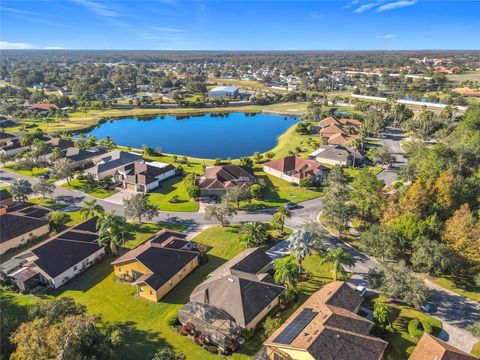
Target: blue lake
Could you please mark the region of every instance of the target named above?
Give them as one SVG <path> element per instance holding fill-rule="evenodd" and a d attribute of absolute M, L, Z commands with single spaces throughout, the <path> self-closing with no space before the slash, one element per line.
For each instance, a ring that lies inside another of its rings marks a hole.
<path fill-rule="evenodd" d="M 144 145 L 148 145 L 154 149 L 158 146 L 162 147 L 162 152 L 202 158 L 238 158 L 242 156 L 251 156 L 255 151 L 264 152 L 273 148 L 277 143 L 277 138 L 301 119 L 267 114 L 230 113 L 221 115 L 215 114 L 203 114 L 199 116 L 161 116 L 146 120 L 138 118 L 111 120 L 101 124 L 87 133 L 100 139 L 110 135 L 118 145 L 140 148 Z"/>

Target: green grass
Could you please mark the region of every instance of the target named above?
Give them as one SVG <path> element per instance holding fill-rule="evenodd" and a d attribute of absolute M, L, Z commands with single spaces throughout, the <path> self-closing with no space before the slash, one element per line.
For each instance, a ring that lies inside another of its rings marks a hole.
<path fill-rule="evenodd" d="M 31 170 L 33 171 L 27 170 L 18 169 L 14 166 L 16 165 L 6 165 L 8 166 L 4 167 L 10 171 L 17 173 L 24 176 L 37 176 L 45 173 L 49 170 L 45 168 L 41 168 L 35 167 Z"/>
<path fill-rule="evenodd" d="M 478 357 L 480 357 L 480 341 L 479 341 L 475 343 L 472 348 L 470 353 L 475 356 Z"/>
<path fill-rule="evenodd" d="M 37 197 L 39 198 L 29 198 L 28 202 L 35 205 L 39 205 L 50 209 L 56 211 L 56 210 L 60 210 L 68 206 L 67 204 L 61 203 L 56 202 L 55 200 L 47 197 L 48 198 Z"/>
<path fill-rule="evenodd" d="M 440 277 L 429 277 L 429 279 L 436 284 L 453 292 L 477 302 L 480 302 L 480 287 L 475 285 L 471 277 L 463 277 L 460 275 L 456 276 Z"/>
<path fill-rule="evenodd" d="M 199 208 L 199 204 L 195 201 L 191 201 L 186 189 L 186 186 L 184 181 L 184 177 L 176 176 L 161 182 L 159 187 L 153 191 L 149 193 L 149 203 L 156 205 L 162 211 L 191 212 L 197 212 Z M 169 201 L 174 196 L 178 196 L 180 200 L 176 203 L 170 203 Z"/>
<path fill-rule="evenodd" d="M 408 358 L 406 351 L 408 347 L 416 345 L 418 341 L 410 336 L 408 332 L 408 322 L 415 318 L 428 322 L 432 327 L 432 335 L 438 335 L 442 328 L 442 324 L 440 320 L 438 320 L 427 314 L 405 306 L 396 307 L 392 307 L 391 320 L 394 331 L 389 331 L 387 334 L 389 345 L 387 349 L 386 356 L 386 360 L 403 360 Z"/>
<path fill-rule="evenodd" d="M 86 182 L 87 181 L 74 179 L 70 181 L 70 184 L 66 183 L 62 185 L 67 188 L 73 190 L 78 190 L 84 192 L 89 195 L 99 198 L 103 199 L 113 195 L 119 191 L 115 189 L 113 190 L 106 190 L 102 189 L 96 185 L 91 185 Z"/>
<path fill-rule="evenodd" d="M 242 204 L 242 208 L 251 210 L 269 207 L 275 207 L 290 202 L 298 203 L 304 201 L 313 199 L 322 196 L 322 187 L 317 188 L 307 189 L 292 185 L 287 181 L 277 178 L 257 169 L 254 173 L 258 180 L 263 179 L 268 186 L 262 199 L 258 200 L 253 200 L 249 203 Z"/>

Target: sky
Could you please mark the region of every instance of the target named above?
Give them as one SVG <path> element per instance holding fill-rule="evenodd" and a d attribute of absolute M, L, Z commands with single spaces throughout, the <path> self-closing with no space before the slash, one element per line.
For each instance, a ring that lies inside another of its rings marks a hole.
<path fill-rule="evenodd" d="M 387 0 L 313 1 L 198 1 L 164 0 L 135 1 L 123 0 L 0 0 L 0 49 L 87 49 L 110 50 L 407 50 L 436 49 L 480 49 L 480 1 Z"/>

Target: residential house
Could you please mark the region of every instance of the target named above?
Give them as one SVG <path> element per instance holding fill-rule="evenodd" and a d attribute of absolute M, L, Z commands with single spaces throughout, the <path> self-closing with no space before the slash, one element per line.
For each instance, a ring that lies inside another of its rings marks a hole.
<path fill-rule="evenodd" d="M 302 179 L 310 178 L 315 181 L 322 182 L 328 174 L 329 169 L 317 162 L 312 160 L 309 160 L 293 155 L 284 158 L 273 160 L 262 164 L 263 170 L 267 173 L 274 176 L 289 182 L 299 184 Z"/>
<path fill-rule="evenodd" d="M 49 287 L 55 289 L 61 286 L 97 262 L 103 259 L 105 255 L 105 247 L 98 244 L 98 236 L 96 228 L 97 217 L 94 217 L 63 232 L 15 256 L 9 264 L 0 266 L 3 276 L 8 278 L 22 290 L 27 291 L 37 286 Z"/>
<path fill-rule="evenodd" d="M 0 192 L 0 207 L 8 207 L 12 205 L 13 203 L 13 197 L 9 191 L 5 189 L 1 189 Z"/>
<path fill-rule="evenodd" d="M 115 180 L 122 181 L 126 174 L 125 173 L 121 174 L 125 167 L 136 162 L 140 162 L 143 160 L 142 155 L 130 152 L 126 152 L 119 150 L 114 150 L 92 159 L 95 165 L 92 167 L 85 170 L 86 173 L 92 175 L 94 179 L 98 181 L 103 179 L 108 176 L 110 176 Z"/>
<path fill-rule="evenodd" d="M 0 152 L 8 156 L 13 156 L 19 153 L 23 153 L 29 149 L 29 146 L 25 146 L 21 145 L 20 141 L 18 138 L 14 138 L 6 143 L 0 148 Z"/>
<path fill-rule="evenodd" d="M 79 148 L 73 147 L 69 147 L 63 150 L 62 153 L 64 158 L 70 160 L 72 164 L 75 168 L 82 168 L 89 163 L 91 164 L 93 160 L 106 153 L 107 151 L 106 149 L 101 147 L 85 150 Z"/>
<path fill-rule="evenodd" d="M 12 212 L 7 212 L 6 206 L 0 206 L 0 254 L 4 254 L 6 251 L 24 244 L 37 237 L 47 234 L 49 231 L 49 220 L 47 219 L 48 209 L 38 206 L 34 206 L 16 211 Z M 2 203 L 4 194 L 2 192 Z"/>
<path fill-rule="evenodd" d="M 184 324 L 188 322 L 195 325 L 196 330 L 205 332 L 207 337 L 223 348 L 235 341 L 243 329 L 253 330 L 261 320 L 279 304 L 279 298 L 284 292 L 284 288 L 274 283 L 272 277 L 268 272 L 272 267 L 272 259 L 261 248 L 248 248 L 212 272 L 202 284 L 198 285 L 190 295 L 190 302 L 179 311 L 178 318 Z"/>
<path fill-rule="evenodd" d="M 129 190 L 146 193 L 160 186 L 160 182 L 173 176 L 176 174 L 176 170 L 174 166 L 170 164 L 157 162 L 136 162 L 126 166 L 124 170 L 126 174 L 126 176 L 123 181 L 123 187 Z"/>
<path fill-rule="evenodd" d="M 364 158 L 358 150 L 350 149 L 346 147 L 339 145 L 321 145 L 320 147 L 309 155 L 309 159 L 322 163 L 332 165 L 338 165 L 344 167 L 351 166 L 355 163 L 355 164 L 359 164 Z"/>
<path fill-rule="evenodd" d="M 235 86 L 218 86 L 208 91 L 208 96 L 209 98 L 218 99 L 228 98 L 232 99 L 236 97 L 239 93 L 239 88 Z"/>
<path fill-rule="evenodd" d="M 74 141 L 68 139 L 64 139 L 59 137 L 54 137 L 47 141 L 46 142 L 50 149 L 51 150 L 54 148 L 60 148 L 61 150 L 65 150 L 69 148 L 74 147 Z"/>
<path fill-rule="evenodd" d="M 113 262 L 115 275 L 120 279 L 130 281 L 137 289 L 137 296 L 155 302 L 159 301 L 199 265 L 199 253 L 192 250 L 192 243 L 186 240 L 186 235 L 171 230 L 163 229 L 147 242 L 130 251 L 123 255 Z"/>
<path fill-rule="evenodd" d="M 424 333 L 409 358 L 409 360 L 474 360 L 478 358 L 465 352 L 429 334 Z"/>
<path fill-rule="evenodd" d="M 237 165 L 223 165 L 219 166 L 214 166 L 206 167 L 205 171 L 205 175 L 198 179 L 197 184 L 200 188 L 200 196 L 221 196 L 229 188 L 237 186 L 244 187 L 248 187 L 248 188 L 256 182 L 256 178 L 247 168 Z"/>
<path fill-rule="evenodd" d="M 16 136 L 12 134 L 6 133 L 2 131 L 0 131 L 0 146 L 2 146 L 6 145 L 12 141 L 16 138 Z"/>
<path fill-rule="evenodd" d="M 325 285 L 308 299 L 264 342 L 268 358 L 278 360 L 307 360 L 333 359 L 352 360 L 381 360 L 388 343 L 376 337 L 369 335 L 374 323 L 356 314 L 363 300 L 346 282 L 336 281 Z"/>
<path fill-rule="evenodd" d="M 342 119 L 337 119 L 333 117 L 327 117 L 319 122 L 320 128 L 320 136 L 325 139 L 326 139 L 328 144 L 335 145 L 346 145 L 351 143 L 355 139 L 360 139 L 361 137 L 360 132 L 361 124 L 359 120 L 346 118 Z"/>
<path fill-rule="evenodd" d="M 31 107 L 32 110 L 36 110 L 40 112 L 47 112 L 51 110 L 56 110 L 60 108 L 55 104 L 51 103 L 35 103 L 37 104 L 33 104 Z"/>

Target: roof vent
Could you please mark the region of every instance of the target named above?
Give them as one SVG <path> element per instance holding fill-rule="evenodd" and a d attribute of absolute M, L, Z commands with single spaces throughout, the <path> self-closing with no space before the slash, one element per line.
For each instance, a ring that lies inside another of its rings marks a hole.
<path fill-rule="evenodd" d="M 228 281 L 229 281 L 233 283 L 234 281 L 234 279 L 230 277 L 229 276 Z"/>

